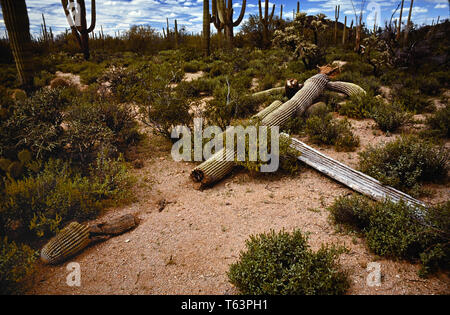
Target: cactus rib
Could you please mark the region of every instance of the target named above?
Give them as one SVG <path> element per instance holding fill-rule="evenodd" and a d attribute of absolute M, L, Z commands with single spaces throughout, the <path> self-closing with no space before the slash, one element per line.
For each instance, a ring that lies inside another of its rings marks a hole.
<path fill-rule="evenodd" d="M 330 90 L 346 94 L 348 96 L 350 96 L 362 93 L 366 93 L 364 89 L 357 85 L 352 83 L 339 81 L 331 81 L 327 83 L 326 88 Z"/>
<path fill-rule="evenodd" d="M 63 229 L 42 248 L 41 253 L 41 259 L 44 263 L 51 264 L 57 264 L 74 255 L 89 245 L 90 241 L 89 234 L 89 227 L 85 225 L 82 225 L 76 222 L 72 222 Z"/>

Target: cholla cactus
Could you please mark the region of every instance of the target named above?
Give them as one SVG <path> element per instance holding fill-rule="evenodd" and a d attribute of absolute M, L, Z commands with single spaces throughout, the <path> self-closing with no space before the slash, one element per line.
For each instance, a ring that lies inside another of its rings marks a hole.
<path fill-rule="evenodd" d="M 321 13 L 319 14 L 317 14 L 311 22 L 311 27 L 313 31 L 314 35 L 314 44 L 317 45 L 318 45 L 318 34 L 321 32 L 326 30 L 327 29 L 327 25 L 325 23 L 325 15 Z"/>

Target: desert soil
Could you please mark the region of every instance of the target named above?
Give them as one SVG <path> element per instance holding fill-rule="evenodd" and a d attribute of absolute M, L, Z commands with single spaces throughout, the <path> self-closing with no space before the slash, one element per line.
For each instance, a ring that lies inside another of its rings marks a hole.
<path fill-rule="evenodd" d="M 131 231 L 85 249 L 82 253 L 63 264 L 56 266 L 40 266 L 28 294 L 237 294 L 236 289 L 228 282 L 227 274 L 230 264 L 238 260 L 239 255 L 250 235 L 275 230 L 291 231 L 298 228 L 309 233 L 309 243 L 313 249 L 319 249 L 323 243 L 345 245 L 350 251 L 341 255 L 340 262 L 349 275 L 352 284 L 348 294 L 450 294 L 450 279 L 445 274 L 438 274 L 428 279 L 418 278 L 419 265 L 377 257 L 369 252 L 363 238 L 338 232 L 330 222 L 327 208 L 337 196 L 352 194 L 351 190 L 304 165 L 298 175 L 275 174 L 253 177 L 243 170 L 237 170 L 211 188 L 203 191 L 194 190 L 189 174 L 195 164 L 173 161 L 170 155 L 171 143 L 149 133 L 147 141 L 135 150 L 134 156 L 144 162 L 143 168 L 132 170 L 137 180 L 134 189 L 136 195 L 135 202 L 126 206 L 110 209 L 100 216 L 96 222 L 128 213 L 136 214 L 140 220 L 139 226 Z M 336 152 L 334 148 L 309 144 L 332 157 L 353 167 L 358 165 L 358 152 L 370 145 L 393 140 L 399 133 L 388 137 L 380 131 L 373 128 L 373 120 L 350 120 L 355 133 L 360 137 L 361 145 L 355 153 Z M 450 189 L 444 185 L 426 185 L 435 194 L 422 200 L 433 204 L 450 199 Z M 78 262 L 81 268 L 81 287 L 71 287 L 66 284 L 66 278 L 69 273 L 66 269 L 68 262 Z M 382 281 L 380 286 L 367 286 L 366 281 L 368 275 L 367 264 L 375 261 L 381 264 Z"/>

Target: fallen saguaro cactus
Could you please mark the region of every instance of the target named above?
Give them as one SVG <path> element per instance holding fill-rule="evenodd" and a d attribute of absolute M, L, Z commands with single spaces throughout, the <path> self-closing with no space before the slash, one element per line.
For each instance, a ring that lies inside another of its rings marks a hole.
<path fill-rule="evenodd" d="M 281 101 L 277 100 L 275 101 L 261 111 L 256 114 L 251 118 L 256 119 L 262 120 L 269 114 L 273 111 L 277 109 L 283 104 Z"/>
<path fill-rule="evenodd" d="M 113 236 L 121 234 L 137 226 L 138 224 L 138 219 L 130 213 L 111 220 L 89 226 L 76 222 L 72 222 L 64 228 L 41 249 L 41 260 L 47 264 L 57 264 L 62 262 L 68 258 L 77 254 L 92 243 L 106 240 Z"/>
<path fill-rule="evenodd" d="M 359 86 L 355 84 L 347 82 L 335 81 L 331 81 L 329 82 L 328 82 L 326 87 L 329 91 L 330 90 L 346 94 L 348 96 L 350 96 L 362 93 L 364 94 L 366 93 L 364 89 L 363 89 Z"/>
<path fill-rule="evenodd" d="M 327 85 L 328 79 L 326 75 L 322 74 L 317 74 L 307 80 L 299 91 L 289 100 L 281 105 L 272 103 L 273 105 L 254 116 L 265 116 L 261 121 L 261 125 L 270 126 L 281 126 L 296 114 L 300 114 L 304 112 L 323 91 Z M 195 167 L 191 173 L 191 177 L 194 182 L 200 184 L 195 187 L 202 188 L 212 184 L 225 176 L 232 171 L 234 164 L 234 152 L 223 148 L 206 161 Z M 227 132 L 231 131 L 232 129 L 227 130 Z"/>

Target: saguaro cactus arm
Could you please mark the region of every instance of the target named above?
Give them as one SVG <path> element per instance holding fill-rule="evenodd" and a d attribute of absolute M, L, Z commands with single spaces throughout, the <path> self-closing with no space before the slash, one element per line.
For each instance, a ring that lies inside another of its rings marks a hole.
<path fill-rule="evenodd" d="M 243 0 L 243 3 L 241 9 L 240 14 L 238 18 L 233 24 L 234 27 L 240 26 L 239 25 L 242 21 L 244 17 L 246 8 L 246 0 Z"/>

